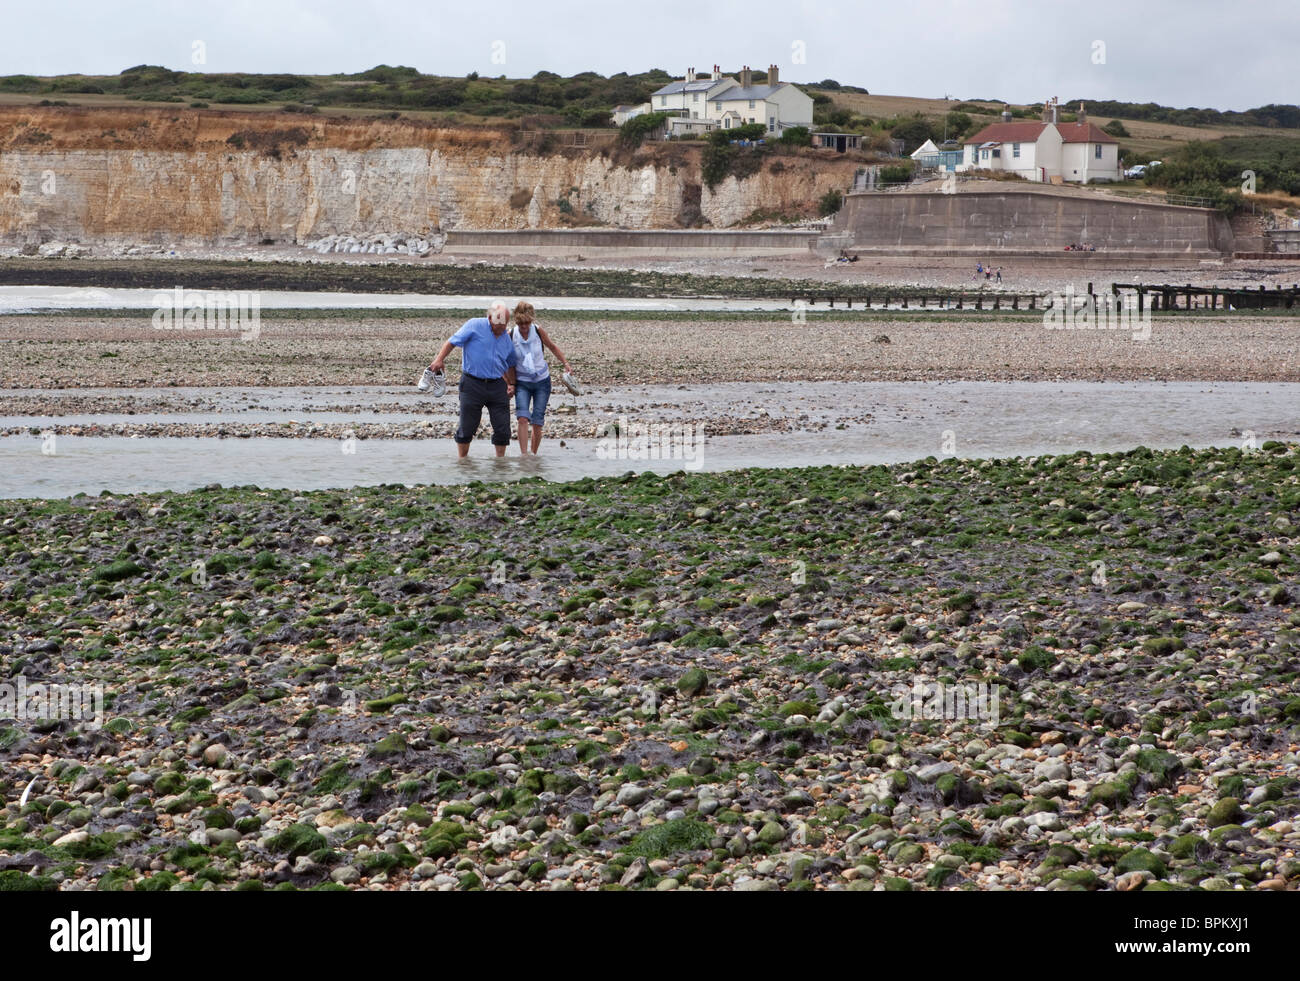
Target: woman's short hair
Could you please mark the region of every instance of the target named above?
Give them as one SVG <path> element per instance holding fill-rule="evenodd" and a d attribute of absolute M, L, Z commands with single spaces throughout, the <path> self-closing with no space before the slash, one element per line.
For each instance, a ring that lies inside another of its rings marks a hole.
<path fill-rule="evenodd" d="M 516 322 L 523 320 L 529 322 L 535 319 L 535 309 L 532 303 L 520 300 L 517 304 L 514 310 L 514 315 Z"/>

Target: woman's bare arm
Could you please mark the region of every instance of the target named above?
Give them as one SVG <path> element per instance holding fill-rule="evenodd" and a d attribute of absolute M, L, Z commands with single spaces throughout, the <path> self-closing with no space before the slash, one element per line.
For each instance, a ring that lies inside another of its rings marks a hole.
<path fill-rule="evenodd" d="M 548 334 L 539 326 L 535 325 L 540 339 L 545 347 L 549 348 L 559 359 L 565 370 L 569 370 L 569 365 L 565 356 L 555 343 L 551 340 Z"/>

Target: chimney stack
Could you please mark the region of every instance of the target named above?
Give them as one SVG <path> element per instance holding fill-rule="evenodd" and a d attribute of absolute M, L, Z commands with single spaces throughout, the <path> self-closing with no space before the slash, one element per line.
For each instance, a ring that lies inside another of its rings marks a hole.
<path fill-rule="evenodd" d="M 1082 124 L 1087 122 L 1086 110 L 1082 101 L 1079 106 L 1077 117 L 1077 121 Z"/>
<path fill-rule="evenodd" d="M 746 89 L 750 88 L 752 79 L 750 66 L 746 65 L 742 67 L 740 75 L 740 84 L 741 88 Z"/>
<path fill-rule="evenodd" d="M 688 67 L 687 71 L 686 69 L 685 81 L 689 83 L 695 81 L 695 71 L 693 67 Z"/>
<path fill-rule="evenodd" d="M 772 87 L 779 85 L 779 70 L 777 65 L 771 64 L 768 70 L 768 77 L 767 84 Z"/>
<path fill-rule="evenodd" d="M 1004 109 L 1001 115 L 1002 121 L 1008 123 L 1013 120 L 1013 116 L 1008 106 L 1004 106 Z"/>

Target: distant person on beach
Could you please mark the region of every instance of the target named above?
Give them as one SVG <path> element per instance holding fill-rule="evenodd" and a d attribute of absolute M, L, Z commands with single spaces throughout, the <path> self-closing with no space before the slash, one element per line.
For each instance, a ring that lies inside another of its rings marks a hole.
<path fill-rule="evenodd" d="M 521 455 L 537 454 L 542 439 L 546 408 L 551 392 L 552 383 L 545 357 L 545 349 L 552 351 L 567 373 L 569 366 L 566 357 L 545 331 L 535 323 L 535 310 L 533 304 L 520 300 L 516 306 L 514 316 L 515 325 L 510 332 L 516 358 L 515 410 L 518 426 L 518 437 Z"/>
<path fill-rule="evenodd" d="M 1002 284 L 1002 271 L 1001 267 L 997 267 L 996 274 L 996 280 L 997 284 Z"/>
<path fill-rule="evenodd" d="M 454 437 L 459 457 L 464 458 L 480 425 L 483 407 L 487 407 L 492 429 L 491 441 L 498 457 L 504 456 L 511 439 L 509 420 L 509 399 L 515 392 L 516 355 L 514 346 L 506 332 L 511 313 L 505 303 L 496 300 L 488 309 L 486 317 L 471 318 L 445 342 L 430 368 L 435 374 L 442 372 L 444 364 L 453 347 L 462 347 L 462 373 L 459 385 L 460 407 L 459 424 Z"/>

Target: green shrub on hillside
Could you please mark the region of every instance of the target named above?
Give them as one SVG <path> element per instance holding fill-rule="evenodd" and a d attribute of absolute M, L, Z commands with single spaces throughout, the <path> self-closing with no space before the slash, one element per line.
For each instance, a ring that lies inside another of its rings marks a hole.
<path fill-rule="evenodd" d="M 820 126 L 848 126 L 854 117 L 854 113 L 849 109 L 835 107 L 835 103 L 831 103 L 830 108 L 814 105 L 814 124 Z"/>
<path fill-rule="evenodd" d="M 1238 210 L 1244 201 L 1240 192 L 1245 172 L 1254 172 L 1255 190 L 1262 193 L 1277 191 L 1300 195 L 1300 140 L 1282 137 L 1238 137 L 1215 142 L 1193 142 L 1164 158 L 1163 165 L 1148 171 L 1144 180 L 1150 185 L 1164 188 L 1171 193 L 1204 197 L 1215 202 L 1215 206 L 1228 213 Z M 1136 158 L 1126 158 L 1128 164 Z"/>
<path fill-rule="evenodd" d="M 974 124 L 972 118 L 964 112 L 956 111 L 951 111 L 946 114 L 945 119 L 947 135 L 949 139 L 959 139 L 972 131 Z"/>
<path fill-rule="evenodd" d="M 811 134 L 809 128 L 802 126 L 788 127 L 782 134 L 779 140 L 780 143 L 793 146 L 811 146 Z"/>
<path fill-rule="evenodd" d="M 909 154 L 913 152 L 927 140 L 942 141 L 942 132 L 937 129 L 931 121 L 918 114 L 892 127 L 888 127 L 893 138 L 902 140 L 904 144 L 903 154 Z"/>
<path fill-rule="evenodd" d="M 728 129 L 717 129 L 709 133 L 708 138 L 711 144 L 720 146 L 741 140 L 755 140 L 763 138 L 767 132 L 764 124 L 754 123 Z"/>
<path fill-rule="evenodd" d="M 649 134 L 663 125 L 668 118 L 668 114 L 663 112 L 654 112 L 637 116 L 628 120 L 620 127 L 619 140 L 625 147 L 638 147 Z"/>

